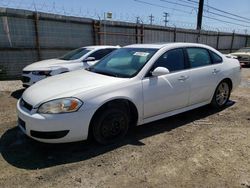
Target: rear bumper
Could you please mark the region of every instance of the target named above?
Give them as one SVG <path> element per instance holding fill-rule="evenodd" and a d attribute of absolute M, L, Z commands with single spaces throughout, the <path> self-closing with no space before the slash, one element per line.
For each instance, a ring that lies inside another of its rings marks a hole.
<path fill-rule="evenodd" d="M 17 109 L 19 121 L 18 120 L 18 125 L 23 132 L 28 136 L 32 138 L 41 142 L 50 143 L 61 143 L 79 141 L 88 139 L 88 134 L 89 126 L 91 119 L 95 111 L 94 109 L 88 110 L 82 110 L 75 112 L 71 113 L 59 114 L 45 114 L 31 113 L 24 109 L 19 105 L 20 99 L 17 104 Z"/>
<path fill-rule="evenodd" d="M 250 65 L 250 60 L 248 61 L 240 61 L 239 59 L 239 62 L 246 65 Z"/>

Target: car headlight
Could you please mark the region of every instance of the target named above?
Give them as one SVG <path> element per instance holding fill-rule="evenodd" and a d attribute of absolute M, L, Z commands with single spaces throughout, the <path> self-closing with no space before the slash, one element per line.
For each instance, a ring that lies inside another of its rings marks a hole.
<path fill-rule="evenodd" d="M 50 72 L 51 74 L 51 71 L 32 71 L 32 74 L 35 75 L 40 75 L 51 76 Z"/>
<path fill-rule="evenodd" d="M 38 109 L 38 113 L 45 114 L 52 114 L 65 113 L 74 112 L 78 110 L 81 106 L 83 104 L 79 99 L 75 98 L 64 98 L 60 99 L 56 99 L 42 104 Z"/>

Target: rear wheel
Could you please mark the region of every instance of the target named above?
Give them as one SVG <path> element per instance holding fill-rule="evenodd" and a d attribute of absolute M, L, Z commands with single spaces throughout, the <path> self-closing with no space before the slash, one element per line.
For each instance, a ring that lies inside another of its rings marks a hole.
<path fill-rule="evenodd" d="M 213 107 L 220 108 L 224 107 L 228 101 L 230 97 L 231 89 L 229 83 L 226 81 L 222 81 L 217 87 L 214 94 L 211 104 Z"/>
<path fill-rule="evenodd" d="M 104 145 L 114 143 L 120 141 L 126 134 L 128 130 L 129 124 L 129 118 L 128 114 L 125 109 L 120 109 L 117 107 L 112 107 L 108 108 L 107 108 L 98 113 L 95 117 L 93 121 L 93 136 L 95 140 L 99 143 Z"/>

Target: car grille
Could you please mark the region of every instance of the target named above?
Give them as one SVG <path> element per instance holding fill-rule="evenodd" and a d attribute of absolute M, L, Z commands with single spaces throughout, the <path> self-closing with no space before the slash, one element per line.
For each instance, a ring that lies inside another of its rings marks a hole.
<path fill-rule="evenodd" d="M 21 79 L 23 83 L 26 83 L 30 81 L 30 78 L 25 76 L 22 76 L 22 79 Z"/>
<path fill-rule="evenodd" d="M 31 71 L 23 71 L 23 74 L 27 74 L 31 73 Z"/>
<path fill-rule="evenodd" d="M 33 106 L 28 103 L 22 99 L 21 98 L 20 105 L 20 106 L 28 110 L 29 111 L 31 111 L 33 108 Z"/>
<path fill-rule="evenodd" d="M 57 139 L 65 137 L 69 132 L 69 130 L 58 131 L 50 132 L 43 132 L 31 130 L 30 133 L 32 137 L 34 137 L 44 139 Z"/>

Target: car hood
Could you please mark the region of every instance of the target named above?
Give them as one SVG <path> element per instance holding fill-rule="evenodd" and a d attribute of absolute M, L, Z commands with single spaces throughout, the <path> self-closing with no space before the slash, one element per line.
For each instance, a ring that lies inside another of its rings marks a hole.
<path fill-rule="evenodd" d="M 58 66 L 72 62 L 70 61 L 62 60 L 58 59 L 49 59 L 47 60 L 39 61 L 31 64 L 25 67 L 23 70 L 26 71 L 44 70 L 48 70 L 49 68 L 49 70 L 54 66 Z"/>
<path fill-rule="evenodd" d="M 27 88 L 23 94 L 22 98 L 27 102 L 33 106 L 38 107 L 42 103 L 58 98 L 68 97 L 72 97 L 76 95 L 90 92 L 95 89 L 104 87 L 106 88 L 114 84 L 120 84 L 127 80 L 126 78 L 119 78 L 108 76 L 103 75 L 91 72 L 84 70 L 78 70 L 80 71 L 75 71 L 50 77 L 46 79 L 40 81 L 31 86 L 32 87 Z"/>

